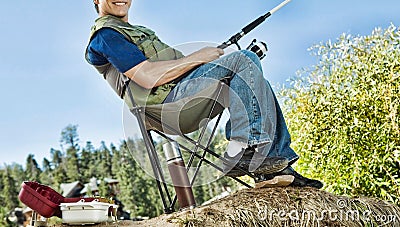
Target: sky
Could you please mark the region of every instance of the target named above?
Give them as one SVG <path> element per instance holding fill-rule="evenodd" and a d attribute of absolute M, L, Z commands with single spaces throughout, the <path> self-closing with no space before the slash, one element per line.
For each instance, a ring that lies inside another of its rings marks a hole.
<path fill-rule="evenodd" d="M 60 144 L 61 131 L 68 125 L 77 125 L 81 148 L 90 140 L 98 148 L 102 140 L 108 145 L 112 143 L 118 146 L 124 138 L 123 113 L 123 103 L 102 78 L 84 59 L 84 51 L 88 41 L 89 30 L 97 16 L 91 0 L 67 1 L 41 0 L 35 1 L 16 0 L 3 2 L 0 11 L 0 140 L 0 165 L 16 163 L 24 164 L 28 154 L 33 154 L 40 165 L 44 157 L 50 158 L 50 148 L 61 149 Z M 334 41 L 342 34 L 369 35 L 375 27 L 387 28 L 392 22 L 395 26 L 400 26 L 400 0 L 366 0 L 292 0 L 289 4 L 278 11 L 240 41 L 242 48 L 246 47 L 254 37 L 267 43 L 269 50 L 266 58 L 262 60 L 264 75 L 274 87 L 284 84 L 300 70 L 317 64 L 317 58 L 311 55 L 307 49 L 313 45 L 330 40 Z M 259 16 L 264 14 L 282 1 L 276 0 L 248 0 L 244 1 L 212 0 L 193 1 L 189 0 L 162 1 L 157 0 L 135 0 L 129 13 L 129 23 L 140 24 L 153 29 L 162 40 L 172 46 L 195 42 L 221 43 Z"/>

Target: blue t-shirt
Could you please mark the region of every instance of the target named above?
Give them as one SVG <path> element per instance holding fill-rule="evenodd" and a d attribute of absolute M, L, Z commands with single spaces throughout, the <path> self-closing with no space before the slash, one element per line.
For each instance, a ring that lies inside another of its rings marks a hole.
<path fill-rule="evenodd" d="M 96 65 L 103 65 L 109 62 L 119 71 L 122 73 L 124 73 L 138 64 L 148 59 L 142 53 L 137 46 L 126 39 L 124 35 L 121 34 L 115 30 L 110 28 L 103 28 L 98 30 L 90 42 L 88 48 L 88 59 L 91 64 Z"/>

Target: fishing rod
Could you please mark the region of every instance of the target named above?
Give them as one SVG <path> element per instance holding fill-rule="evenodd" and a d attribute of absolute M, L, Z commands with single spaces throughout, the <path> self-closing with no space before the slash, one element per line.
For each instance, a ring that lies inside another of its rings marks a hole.
<path fill-rule="evenodd" d="M 242 29 L 241 31 L 234 35 L 227 41 L 218 46 L 218 48 L 224 49 L 229 46 L 233 44 L 234 44 L 240 49 L 241 49 L 238 43 L 239 40 L 248 33 L 256 27 L 262 23 L 269 17 L 284 6 L 292 0 L 285 0 L 277 6 L 265 14 L 259 17 L 255 20 L 243 28 Z M 257 46 L 261 49 L 265 49 L 265 53 L 267 49 L 266 44 L 261 42 L 261 44 L 255 45 L 255 40 L 252 42 L 247 49 L 251 49 L 255 46 Z M 259 57 L 261 58 L 260 54 Z"/>

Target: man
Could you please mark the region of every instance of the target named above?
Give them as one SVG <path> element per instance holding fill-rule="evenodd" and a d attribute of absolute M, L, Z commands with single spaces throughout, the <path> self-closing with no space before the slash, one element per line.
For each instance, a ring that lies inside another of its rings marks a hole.
<path fill-rule="evenodd" d="M 125 96 L 125 81 L 129 80 L 136 85 L 136 90 L 149 91 L 144 104 L 156 104 L 176 101 L 186 97 L 190 97 L 207 87 L 206 79 L 220 80 L 228 78 L 230 90 L 229 95 L 229 106 L 230 118 L 226 128 L 226 136 L 229 141 L 224 157 L 236 165 L 224 165 L 224 170 L 227 176 L 240 176 L 244 174 L 233 167 L 245 168 L 257 176 L 256 183 L 274 184 L 281 179 L 291 179 L 282 185 L 322 187 L 322 183 L 316 180 L 308 179 L 295 172 L 291 165 L 299 158 L 290 147 L 290 136 L 287 130 L 286 124 L 275 96 L 268 82 L 264 79 L 259 58 L 253 53 L 249 51 L 238 51 L 225 56 L 223 50 L 215 47 L 205 47 L 187 56 L 160 41 L 153 31 L 141 26 L 133 26 L 128 23 L 128 12 L 131 5 L 131 0 L 93 0 L 99 17 L 92 29 L 89 45 L 86 50 L 86 60 L 102 74 L 121 98 Z"/>

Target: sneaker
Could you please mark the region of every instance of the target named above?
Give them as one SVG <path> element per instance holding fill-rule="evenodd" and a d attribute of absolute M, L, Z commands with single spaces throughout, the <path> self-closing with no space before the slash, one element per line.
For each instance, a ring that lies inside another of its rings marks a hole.
<path fill-rule="evenodd" d="M 251 147 L 245 148 L 240 153 L 233 157 L 230 157 L 226 152 L 223 157 L 229 161 L 229 163 L 223 163 L 223 171 L 226 176 L 234 177 L 238 177 L 242 176 L 246 174 L 245 172 L 240 170 L 241 169 L 246 170 L 244 171 L 249 171 L 249 167 L 255 153 L 255 149 Z M 256 158 L 262 158 L 261 163 L 258 168 L 250 172 L 257 174 L 273 174 L 283 170 L 288 167 L 288 162 L 286 158 L 280 157 L 269 157 L 261 156 Z"/>
<path fill-rule="evenodd" d="M 293 168 L 289 166 L 283 170 L 277 173 L 269 174 L 261 174 L 257 176 L 257 180 L 255 178 L 256 188 L 265 187 L 287 186 L 300 187 L 313 187 L 319 189 L 323 187 L 323 183 L 317 180 L 307 178 L 303 176 L 296 172 Z"/>

